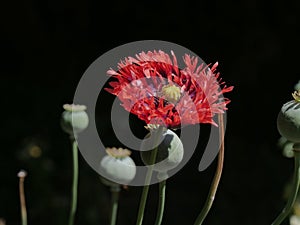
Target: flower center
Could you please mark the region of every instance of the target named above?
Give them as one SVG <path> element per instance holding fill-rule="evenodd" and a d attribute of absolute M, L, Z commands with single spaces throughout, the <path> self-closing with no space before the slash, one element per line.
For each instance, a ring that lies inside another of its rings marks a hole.
<path fill-rule="evenodd" d="M 84 111 L 86 110 L 86 106 L 85 105 L 69 104 L 64 104 L 63 107 L 66 111 L 75 112 L 80 111 Z"/>
<path fill-rule="evenodd" d="M 296 91 L 293 93 L 292 94 L 293 98 L 298 102 L 300 102 L 300 90 Z"/>
<path fill-rule="evenodd" d="M 119 148 L 111 147 L 113 148 L 106 148 L 106 153 L 111 156 L 118 159 L 123 158 L 125 158 L 131 155 L 131 151 L 127 149 Z"/>
<path fill-rule="evenodd" d="M 181 96 L 181 92 L 179 87 L 174 85 L 169 84 L 169 85 L 164 86 L 162 89 L 162 94 L 165 99 L 170 102 L 174 104 L 176 104 L 180 98 Z"/>

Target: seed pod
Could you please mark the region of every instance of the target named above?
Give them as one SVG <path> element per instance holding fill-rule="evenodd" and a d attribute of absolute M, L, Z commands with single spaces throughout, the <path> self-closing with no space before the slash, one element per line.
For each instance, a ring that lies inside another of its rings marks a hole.
<path fill-rule="evenodd" d="M 86 106 L 82 105 L 73 105 L 66 104 L 62 107 L 66 110 L 62 113 L 61 124 L 61 126 L 63 130 L 67 133 L 71 135 L 77 134 L 83 131 L 83 130 L 87 128 L 89 121 L 88 114 L 84 111 L 86 110 Z"/>
<path fill-rule="evenodd" d="M 102 158 L 100 165 L 102 169 L 103 169 L 106 176 L 106 178 L 118 183 L 123 184 L 127 184 L 133 180 L 136 174 L 136 166 L 134 162 L 130 156 L 131 152 L 129 150 L 120 148 L 108 148 L 106 149 L 107 155 Z"/>
<path fill-rule="evenodd" d="M 165 173 L 179 165 L 183 158 L 184 151 L 182 142 L 175 132 L 174 132 L 169 129 L 168 129 L 161 133 L 162 137 L 156 139 L 160 139 L 162 140 L 158 147 L 157 152 L 156 159 L 154 163 L 153 170 L 161 173 Z M 150 147 L 149 149 L 149 142 L 147 142 L 147 140 L 152 134 L 155 135 L 154 132 L 149 132 L 145 137 L 144 141 L 142 142 L 141 149 L 141 158 L 145 165 L 151 165 L 151 156 L 155 148 L 151 149 Z M 150 149 L 152 150 L 147 151 L 145 150 Z"/>
<path fill-rule="evenodd" d="M 293 100 L 284 104 L 281 109 L 278 115 L 277 120 L 277 127 L 280 134 L 288 140 L 295 143 L 299 143 L 300 141 L 300 102 L 295 100 Z"/>

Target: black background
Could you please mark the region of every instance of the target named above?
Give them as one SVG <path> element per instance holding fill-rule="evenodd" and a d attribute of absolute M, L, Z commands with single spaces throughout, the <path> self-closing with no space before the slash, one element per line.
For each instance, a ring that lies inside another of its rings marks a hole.
<path fill-rule="evenodd" d="M 110 49 L 132 41 L 154 39 L 174 42 L 191 50 L 208 63 L 218 61 L 221 74 L 227 84 L 235 86 L 234 91 L 226 96 L 233 100 L 229 105 L 226 135 L 226 149 L 224 171 L 214 204 L 204 224 L 249 224 L 269 225 L 284 206 L 283 191 L 293 171 L 293 160 L 283 157 L 276 144 L 279 136 L 276 126 L 276 118 L 282 104 L 291 99 L 291 93 L 300 76 L 298 67 L 300 47 L 299 41 L 300 1 L 222 1 L 212 0 L 194 2 L 184 1 L 92 1 L 43 1 L 25 1 L 1 3 L 0 10 L 1 19 L 0 52 L 1 139 L 0 162 L 0 216 L 10 225 L 20 224 L 20 216 L 17 172 L 24 168 L 29 174 L 25 182 L 29 225 L 66 224 L 68 219 L 72 173 L 71 146 L 67 136 L 61 129 L 59 123 L 63 103 L 71 103 L 77 84 L 83 73 L 96 58 Z M 168 181 L 166 208 L 163 224 L 192 224 L 204 203 L 215 168 L 215 162 L 205 171 L 198 173 L 197 166 L 203 151 L 201 145 L 190 162 L 177 174 Z M 94 225 L 99 224 L 108 224 L 109 200 L 109 191 L 100 181 L 98 176 L 80 156 L 79 192 L 76 224 Z M 119 225 L 135 224 L 141 187 L 130 187 L 121 193 L 118 221 Z M 157 185 L 152 185 L 144 224 L 153 224 L 156 208 L 156 197 Z M 107 126 L 108 107 L 113 98 L 108 93 L 98 111 L 99 126 Z M 43 154 L 37 158 L 30 157 L 29 150 L 33 146 L 38 146 Z M 118 145 L 109 132 L 104 135 L 107 145 Z"/>

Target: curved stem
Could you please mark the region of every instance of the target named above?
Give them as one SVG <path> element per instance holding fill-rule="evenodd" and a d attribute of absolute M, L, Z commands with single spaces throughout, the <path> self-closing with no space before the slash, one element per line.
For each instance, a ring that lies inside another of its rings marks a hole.
<path fill-rule="evenodd" d="M 211 185 L 207 199 L 204 206 L 202 210 L 198 216 L 194 224 L 195 225 L 201 225 L 206 217 L 212 206 L 220 180 L 222 174 L 224 159 L 224 136 L 225 132 L 224 129 L 223 114 L 218 114 L 219 126 L 220 146 L 220 150 L 218 154 L 218 162 L 214 178 Z"/>
<path fill-rule="evenodd" d="M 157 215 L 155 223 L 155 225 L 160 225 L 162 221 L 164 211 L 165 201 L 166 182 L 166 180 L 164 180 L 159 183 L 159 201 L 158 206 Z"/>
<path fill-rule="evenodd" d="M 120 188 L 118 187 L 111 187 L 111 210 L 110 225 L 115 225 L 116 223 L 117 218 L 118 204 Z"/>
<path fill-rule="evenodd" d="M 293 206 L 296 199 L 299 187 L 300 181 L 300 152 L 298 151 L 294 151 L 294 161 L 295 159 L 294 166 L 294 170 L 293 183 L 292 190 L 291 190 L 289 198 L 285 207 L 272 224 L 273 225 L 277 225 L 281 224 L 284 220 L 289 214 L 292 209 Z"/>
<path fill-rule="evenodd" d="M 155 164 L 156 160 L 157 153 L 158 149 L 158 145 L 157 144 L 153 145 L 156 146 L 154 150 L 151 152 L 150 161 L 150 166 L 148 166 L 148 170 L 146 176 L 145 182 L 145 186 L 143 188 L 142 194 L 140 202 L 139 208 L 136 225 L 142 225 L 146 203 L 149 190 L 149 188 L 153 171 L 153 165 Z M 158 137 L 162 134 L 163 128 L 161 125 L 156 132 L 156 136 L 155 138 L 156 140 L 160 138 Z"/>
<path fill-rule="evenodd" d="M 72 191 L 71 206 L 69 218 L 69 225 L 73 225 L 77 206 L 77 198 L 78 180 L 78 154 L 77 143 L 75 139 L 73 139 L 73 153 L 73 176 Z"/>

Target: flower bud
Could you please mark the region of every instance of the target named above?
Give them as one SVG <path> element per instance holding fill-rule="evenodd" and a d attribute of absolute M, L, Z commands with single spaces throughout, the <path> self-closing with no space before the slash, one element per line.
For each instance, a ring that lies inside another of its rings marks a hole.
<path fill-rule="evenodd" d="M 73 105 L 66 104 L 62 106 L 65 110 L 62 114 L 61 122 L 61 126 L 63 130 L 67 133 L 71 135 L 77 134 L 87 128 L 89 121 L 88 114 L 84 111 L 86 110 L 86 106 L 82 105 Z"/>
<path fill-rule="evenodd" d="M 172 131 L 168 129 L 162 133 L 161 142 L 158 146 L 155 164 L 153 167 L 153 170 L 159 172 L 163 174 L 179 165 L 183 158 L 184 151 L 182 142 L 175 132 Z M 148 149 L 152 149 L 150 148 L 149 147 L 149 142 L 147 142 L 147 140 L 151 135 L 155 135 L 153 131 L 146 135 L 144 141 L 142 142 L 141 149 L 141 156 L 142 160 L 145 164 L 146 165 L 151 165 L 151 155 L 155 148 L 151 150 L 145 151 Z"/>
<path fill-rule="evenodd" d="M 120 148 L 108 148 L 106 149 L 107 155 L 102 158 L 100 165 L 100 167 L 104 170 L 105 176 L 107 179 L 111 179 L 112 181 L 121 183 L 122 184 L 127 184 L 133 180 L 136 174 L 136 166 L 134 162 L 130 156 L 131 152 L 129 150 Z"/>

